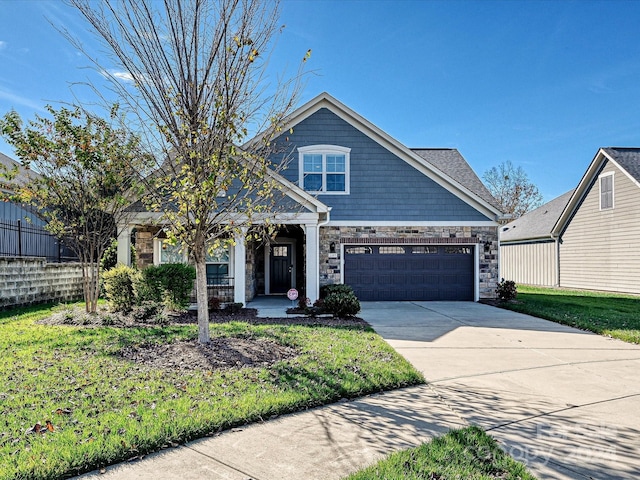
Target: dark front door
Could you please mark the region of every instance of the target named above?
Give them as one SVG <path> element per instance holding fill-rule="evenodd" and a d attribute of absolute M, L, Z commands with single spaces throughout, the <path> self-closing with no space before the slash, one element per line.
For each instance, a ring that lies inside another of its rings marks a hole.
<path fill-rule="evenodd" d="M 292 286 L 291 282 L 292 276 L 292 248 L 290 244 L 280 244 L 271 246 L 270 267 L 270 293 L 286 293 Z"/>

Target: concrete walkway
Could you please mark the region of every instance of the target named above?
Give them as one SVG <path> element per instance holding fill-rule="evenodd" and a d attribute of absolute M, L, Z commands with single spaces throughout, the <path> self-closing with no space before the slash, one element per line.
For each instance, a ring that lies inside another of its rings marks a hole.
<path fill-rule="evenodd" d="M 640 477 L 640 386 L 637 379 L 640 368 L 640 347 L 613 340 L 526 316 L 474 303 L 427 302 L 403 303 L 364 303 L 362 315 L 394 347 L 425 374 L 429 384 L 324 407 L 235 430 L 146 457 L 143 461 L 109 467 L 104 475 L 94 472 L 81 478 L 122 479 L 303 479 L 339 479 L 393 451 L 421 443 L 452 428 L 473 424 L 480 425 L 502 442 L 508 453 L 526 462 L 539 478 L 616 479 Z"/>

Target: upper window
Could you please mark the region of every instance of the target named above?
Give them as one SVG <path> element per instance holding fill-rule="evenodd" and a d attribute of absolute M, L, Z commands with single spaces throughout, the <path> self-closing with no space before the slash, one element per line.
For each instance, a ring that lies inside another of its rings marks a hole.
<path fill-rule="evenodd" d="M 599 179 L 600 187 L 600 210 L 611 209 L 614 207 L 614 192 L 613 173 L 601 175 Z"/>
<path fill-rule="evenodd" d="M 299 183 L 305 191 L 314 193 L 333 194 L 344 194 L 349 193 L 349 172 L 350 152 L 349 148 L 330 145 L 317 145 L 299 148 Z"/>

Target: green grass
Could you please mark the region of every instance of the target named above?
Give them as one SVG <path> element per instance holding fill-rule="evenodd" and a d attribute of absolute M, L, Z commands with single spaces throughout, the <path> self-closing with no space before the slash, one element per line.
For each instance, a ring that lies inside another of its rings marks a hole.
<path fill-rule="evenodd" d="M 473 480 L 492 479 L 535 480 L 523 464 L 515 461 L 500 448 L 495 440 L 478 427 L 468 427 L 463 429 L 450 431 L 445 435 L 415 448 L 394 453 L 378 463 L 347 477 L 347 480 L 381 480 L 456 479 Z"/>
<path fill-rule="evenodd" d="M 502 304 L 504 308 L 532 315 L 615 338 L 632 343 L 640 343 L 640 297 L 620 294 L 597 292 L 518 286 L 517 302 Z"/>
<path fill-rule="evenodd" d="M 50 314 L 50 307 L 34 307 L 0 314 L 0 479 L 52 479 L 76 474 L 157 450 L 169 445 L 208 435 L 233 426 L 350 397 L 424 382 L 420 374 L 370 329 L 271 325 L 252 325 L 240 322 L 211 325 L 212 336 L 261 337 L 295 347 L 300 353 L 299 357 L 264 368 L 181 372 L 156 369 L 124 360 L 116 354 L 126 345 L 197 338 L 197 328 L 193 325 L 127 329 L 38 325 L 33 322 Z M 25 434 L 38 422 L 44 426 L 47 419 L 51 421 L 55 431 L 42 434 Z"/>

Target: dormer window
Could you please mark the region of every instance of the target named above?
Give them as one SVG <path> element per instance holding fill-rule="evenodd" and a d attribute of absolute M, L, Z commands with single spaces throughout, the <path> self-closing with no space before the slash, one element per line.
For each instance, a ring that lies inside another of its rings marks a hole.
<path fill-rule="evenodd" d="M 614 205 L 614 177 L 613 173 L 604 174 L 599 177 L 600 191 L 600 210 L 613 209 Z"/>
<path fill-rule="evenodd" d="M 350 148 L 330 145 L 316 145 L 299 148 L 299 183 L 306 192 L 321 194 L 348 194 L 350 189 L 349 169 L 350 157 Z"/>

